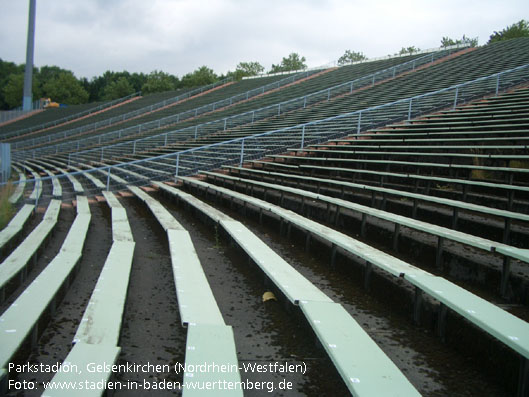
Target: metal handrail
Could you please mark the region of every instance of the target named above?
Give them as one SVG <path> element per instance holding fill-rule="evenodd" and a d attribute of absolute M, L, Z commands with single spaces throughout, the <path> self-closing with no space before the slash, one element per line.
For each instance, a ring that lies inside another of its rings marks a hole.
<path fill-rule="evenodd" d="M 225 129 L 230 121 L 230 127 L 260 120 L 258 114 L 262 113 L 266 117 L 271 114 L 270 110 L 274 110 L 276 114 L 280 114 L 282 106 L 290 105 L 289 111 L 293 110 L 292 105 L 299 101 L 298 107 L 306 107 L 312 98 L 318 99 L 323 93 L 329 100 L 331 93 L 342 94 L 342 89 L 350 87 L 349 91 L 369 85 L 373 85 L 378 81 L 412 70 L 419 66 L 432 62 L 439 57 L 443 57 L 446 52 L 442 51 L 437 53 L 430 53 L 422 57 L 416 58 L 398 65 L 393 66 L 344 83 L 296 98 L 239 114 L 185 128 L 134 140 L 106 146 L 108 148 L 119 147 L 125 145 L 131 145 L 135 147 L 136 143 L 159 139 L 170 134 L 175 134 L 189 132 L 193 134 L 195 138 L 201 135 L 199 129 L 206 129 L 217 122 L 221 125 L 220 130 Z M 109 140 L 120 139 L 127 135 L 128 130 L 131 135 L 143 131 L 148 131 L 154 123 L 154 128 L 160 128 L 163 120 L 178 118 L 179 114 L 151 122 L 99 135 L 98 137 L 91 137 L 81 140 L 54 145 L 54 150 L 49 147 L 34 149 L 28 157 L 34 157 L 38 154 L 43 154 L 57 153 L 74 148 L 79 154 L 91 151 L 99 151 L 99 148 L 78 151 L 81 147 L 80 142 L 84 142 L 102 144 L 108 136 Z M 266 86 L 276 86 L 275 82 Z M 251 91 L 261 91 L 262 87 Z M 283 82 L 293 77 L 286 79 L 280 81 Z"/>
<path fill-rule="evenodd" d="M 177 96 L 121 115 L 112 117 L 108 119 L 83 126 L 38 138 L 34 138 L 30 141 L 21 141 L 14 144 L 14 148 L 17 149 L 21 147 L 31 146 L 57 138 L 63 138 L 99 128 L 105 126 L 109 126 L 117 122 L 122 122 L 132 118 L 164 107 L 170 104 L 175 103 L 208 90 L 224 84 L 232 80 L 232 76 L 219 81 L 184 93 Z"/>
<path fill-rule="evenodd" d="M 78 118 L 94 113 L 106 108 L 111 107 L 119 103 L 124 102 L 128 100 L 137 96 L 141 95 L 141 92 L 137 92 L 127 96 L 113 100 L 109 102 L 106 102 L 96 107 L 68 116 L 52 121 L 35 126 L 7 133 L 1 137 L 4 138 L 9 138 L 15 136 L 19 136 L 25 133 L 31 132 L 50 127 Z"/>

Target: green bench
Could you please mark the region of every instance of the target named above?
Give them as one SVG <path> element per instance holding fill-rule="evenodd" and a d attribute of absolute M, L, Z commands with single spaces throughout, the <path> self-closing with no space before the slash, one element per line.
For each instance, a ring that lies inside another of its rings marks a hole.
<path fill-rule="evenodd" d="M 0 368 L 5 368 L 27 338 L 32 333 L 32 344 L 36 345 L 38 332 L 38 321 L 48 307 L 54 308 L 56 304 L 55 297 L 61 286 L 65 284 L 81 256 L 84 242 L 88 230 L 90 218 L 88 203 L 85 197 L 78 196 L 77 208 L 78 213 L 59 252 L 55 257 L 4 313 L 0 317 Z"/>
<path fill-rule="evenodd" d="M 191 195 L 155 181 L 156 186 L 186 202 L 220 225 L 270 279 L 291 303 L 300 306 L 304 315 L 338 371 L 344 382 L 353 395 L 372 395 L 377 386 L 375 380 L 384 381 L 384 388 L 391 388 L 395 395 L 409 396 L 420 395 L 395 365 L 371 339 L 341 305 L 335 303 L 270 248 L 241 223 L 230 218 Z M 269 206 L 267 210 L 273 210 L 273 206 Z M 365 374 L 370 373 L 369 380 Z M 182 179 L 188 181 L 189 177 Z"/>

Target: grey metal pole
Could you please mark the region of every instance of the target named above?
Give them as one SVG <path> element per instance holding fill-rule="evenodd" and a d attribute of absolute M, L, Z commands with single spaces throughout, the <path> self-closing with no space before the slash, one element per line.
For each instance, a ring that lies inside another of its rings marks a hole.
<path fill-rule="evenodd" d="M 32 110 L 32 81 L 33 67 L 34 45 L 35 26 L 35 22 L 36 0 L 30 0 L 29 3 L 28 34 L 27 41 L 26 62 L 25 69 L 24 81 L 23 102 L 23 110 L 26 111 Z"/>

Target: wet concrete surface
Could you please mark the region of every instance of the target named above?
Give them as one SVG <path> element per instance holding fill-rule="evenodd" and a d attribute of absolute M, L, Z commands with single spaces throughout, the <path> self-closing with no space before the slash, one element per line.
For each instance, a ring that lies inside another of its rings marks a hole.
<path fill-rule="evenodd" d="M 69 287 L 64 294 L 59 295 L 62 299 L 57 307 L 54 316 L 45 315 L 41 323 L 45 328 L 39 339 L 37 349 L 31 352 L 24 350 L 18 356 L 17 362 L 22 363 L 53 365 L 62 362 L 69 352 L 72 346 L 72 341 L 109 250 L 111 242 L 110 223 L 109 213 L 106 208 L 106 203 L 91 202 L 90 209 L 92 215 L 89 229 L 83 251 L 83 255 L 77 267 L 77 271 Z M 62 239 L 54 243 L 57 252 L 58 251 L 75 215 L 75 208 L 70 208 L 67 212 L 62 208 L 61 213 L 68 214 L 68 219 L 60 218 L 59 228 L 57 234 L 61 233 Z M 54 374 L 39 372 L 29 373 L 25 372 L 18 375 L 15 379 L 23 381 L 49 382 Z M 44 390 L 40 389 L 33 392 L 27 390 L 23 393 L 12 392 L 9 396 L 38 396 Z M 54 256 L 51 251 L 45 251 L 49 262 Z"/>
<path fill-rule="evenodd" d="M 240 366 L 275 363 L 306 364 L 307 373 L 258 373 L 250 370 L 241 372 L 241 381 L 265 382 L 265 387 L 285 381 L 292 383 L 292 390 L 275 390 L 272 395 L 269 390 L 245 390 L 245 396 L 304 396 L 345 395 L 349 394 L 323 349 L 318 346 L 312 333 L 302 319 L 298 308 L 275 301 L 262 302 L 262 294 L 270 290 L 257 266 L 249 262 L 245 254 L 236 247 L 231 246 L 219 230 L 200 221 L 200 217 L 190 213 L 183 204 L 177 205 L 159 193 L 155 196 L 191 234 L 194 245 L 226 324 L 233 327 L 239 362 Z"/>
<path fill-rule="evenodd" d="M 147 363 L 164 365 L 184 362 L 186 330 L 181 326 L 166 234 L 145 205 L 136 197 L 128 197 L 119 199 L 126 209 L 133 236 L 136 243 L 119 345 L 121 350 L 117 364 L 133 363 L 142 365 Z M 115 380 L 123 383 L 132 382 L 155 381 L 182 382 L 182 374 L 178 375 L 174 372 L 160 373 L 151 371 L 146 373 L 130 372 L 117 374 Z M 153 392 L 140 389 L 115 391 L 115 396 L 152 396 Z M 157 396 L 180 395 L 179 391 L 164 390 L 153 393 Z"/>
<path fill-rule="evenodd" d="M 20 279 L 17 275 L 8 285 L 6 291 L 6 299 L 4 304 L 0 305 L 0 314 L 7 308 L 41 272 L 52 259 L 56 256 L 60 249 L 76 214 L 76 211 L 71 202 L 62 204 L 57 221 L 57 223 L 52 231 L 41 247 L 38 251 L 36 264 L 31 258 L 28 264 L 28 269 L 27 276 L 23 283 L 18 282 Z M 39 206 L 37 212 L 24 228 L 24 232 L 19 241 L 23 241 L 42 220 L 47 207 L 43 206 Z"/>
<path fill-rule="evenodd" d="M 210 201 L 209 203 L 244 223 L 293 266 L 335 301 L 341 303 L 346 309 L 396 364 L 423 395 L 439 396 L 450 395 L 473 396 L 489 396 L 510 395 L 514 392 L 484 371 L 479 360 L 444 343 L 428 328 L 413 325 L 411 319 L 401 307 L 396 307 L 400 302 L 392 302 L 391 296 L 385 296 L 385 292 L 377 291 L 374 287 L 368 294 L 362 286 L 362 274 L 355 274 L 347 264 L 345 268 L 338 265 L 336 271 L 330 267 L 327 253 L 320 255 L 322 251 L 315 247 L 307 254 L 304 250 L 304 239 L 287 240 L 284 236 L 279 236 L 277 224 L 265 228 L 256 222 L 258 218 L 244 215 L 235 211 L 230 211 L 227 205 L 217 206 Z M 362 272 L 357 266 L 356 272 Z"/>

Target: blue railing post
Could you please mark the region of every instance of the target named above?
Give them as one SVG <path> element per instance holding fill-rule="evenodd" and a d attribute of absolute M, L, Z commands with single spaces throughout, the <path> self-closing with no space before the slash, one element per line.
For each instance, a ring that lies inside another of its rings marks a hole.
<path fill-rule="evenodd" d="M 244 156 L 244 146 L 245 140 L 243 140 L 245 139 L 241 140 L 241 146 L 240 159 L 239 166 L 242 167 Z"/>
<path fill-rule="evenodd" d="M 361 130 L 361 122 L 362 112 L 359 112 L 358 115 L 357 132 L 359 134 Z"/>
<path fill-rule="evenodd" d="M 108 166 L 107 175 L 106 190 L 109 191 L 110 177 L 111 168 L 109 167 Z"/>
<path fill-rule="evenodd" d="M 302 129 L 301 142 L 300 148 L 303 149 L 304 147 L 305 131 L 305 127 L 307 126 L 303 125 Z"/>
<path fill-rule="evenodd" d="M 495 96 L 497 96 L 499 92 L 499 88 L 500 74 L 498 74 L 497 77 L 496 81 L 496 85 Z"/>
<path fill-rule="evenodd" d="M 177 153 L 176 157 L 175 168 L 175 182 L 177 181 L 179 170 L 179 155 L 181 154 Z"/>
<path fill-rule="evenodd" d="M 457 105 L 458 97 L 458 95 L 459 87 L 456 87 L 455 96 L 453 105 L 453 109 L 455 109 Z"/>
<path fill-rule="evenodd" d="M 409 101 L 408 117 L 408 121 L 412 120 L 411 119 L 412 105 L 412 103 L 413 99 L 411 97 Z"/>

